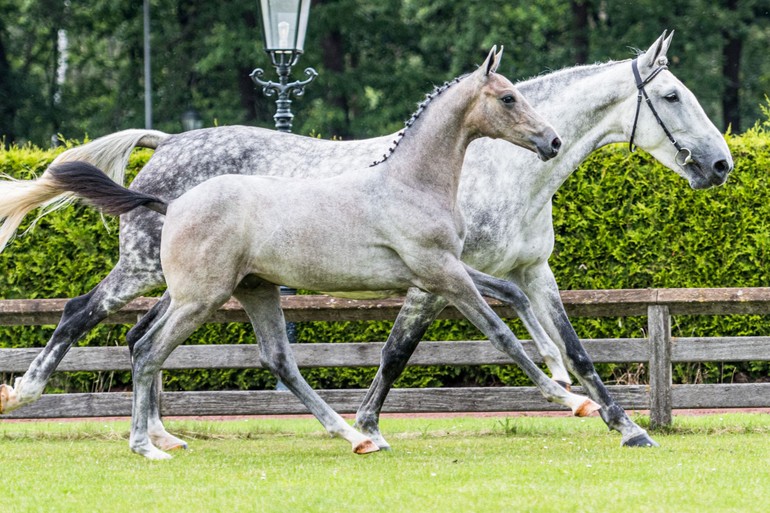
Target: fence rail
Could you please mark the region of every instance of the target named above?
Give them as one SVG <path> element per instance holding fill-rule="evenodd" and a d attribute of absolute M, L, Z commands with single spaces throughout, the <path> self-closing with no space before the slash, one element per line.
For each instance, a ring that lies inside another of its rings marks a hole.
<path fill-rule="evenodd" d="M 740 384 L 672 385 L 672 363 L 687 362 L 770 360 L 770 337 L 671 337 L 671 315 L 770 314 L 770 288 L 735 288 L 727 289 L 666 289 L 563 291 L 561 296 L 571 317 L 605 317 L 648 316 L 648 338 L 582 340 L 595 363 L 645 362 L 649 365 L 650 385 L 608 387 L 621 405 L 628 409 L 649 409 L 653 426 L 670 424 L 672 408 L 723 408 L 770 407 L 770 383 Z M 385 404 L 385 412 L 500 411 L 534 411 L 557 410 L 563 407 L 545 402 L 534 387 L 394 389 Z M 165 415 L 229 415 L 306 413 L 307 409 L 286 391 L 232 391 L 228 392 L 163 392 L 163 410 Z M 319 296 L 287 296 L 282 298 L 287 321 L 394 320 L 403 301 L 399 299 L 355 301 Z M 131 393 L 111 393 L 46 395 L 37 402 L 6 415 L 10 418 L 35 418 L 121 416 L 130 415 Z M 256 345 L 213 345 L 209 346 L 179 346 L 167 361 L 163 369 L 220 368 L 262 368 Z M 382 343 L 315 343 L 293 345 L 299 367 L 349 367 L 378 366 Z M 485 341 L 421 342 L 409 365 L 473 365 L 513 363 Z M 32 325 L 57 324 L 67 299 L 0 300 L 0 325 Z M 114 371 L 131 369 L 126 347 L 78 347 L 71 350 L 58 367 L 60 371 Z M 0 349 L 0 373 L 23 373 L 41 349 Z M 318 392 L 339 412 L 354 412 L 363 397 L 363 390 L 323 390 Z M 156 298 L 137 298 L 105 322 L 114 324 L 133 323 L 151 308 Z M 209 322 L 248 322 L 236 301 L 230 301 Z M 513 311 L 491 300 L 492 307 L 503 317 L 515 317 Z M 523 341 L 524 348 L 535 361 L 542 361 L 531 342 Z M 455 310 L 447 308 L 441 318 L 461 318 Z"/>

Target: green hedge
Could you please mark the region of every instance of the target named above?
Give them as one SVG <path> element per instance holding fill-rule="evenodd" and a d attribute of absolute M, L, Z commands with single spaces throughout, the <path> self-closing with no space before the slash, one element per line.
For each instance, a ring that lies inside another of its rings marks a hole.
<path fill-rule="evenodd" d="M 737 166 L 725 186 L 703 191 L 692 191 L 684 180 L 658 164 L 645 152 L 630 154 L 621 144 L 595 151 L 559 191 L 554 200 L 556 247 L 550 262 L 562 289 L 767 286 L 770 282 L 770 203 L 767 196 L 770 165 L 770 135 L 767 123 L 738 136 L 727 136 Z M 41 219 L 35 229 L 11 242 L 0 258 L 0 281 L 3 298 L 71 297 L 87 292 L 101 280 L 118 260 L 117 220 L 103 219 L 89 208 L 74 205 Z M 513 366 L 409 368 L 397 386 L 442 386 L 527 384 L 527 379 Z M 266 371 L 222 371 L 165 372 L 166 387 L 170 390 L 222 389 L 256 389 L 273 386 L 275 380 Z M 676 336 L 770 335 L 770 322 L 761 316 L 724 316 L 716 317 L 677 317 L 672 321 Z M 388 322 L 301 323 L 298 336 L 302 342 L 384 341 L 392 324 Z M 737 364 L 696 364 L 678 366 L 674 374 L 676 382 L 750 380 L 767 379 L 770 368 L 765 362 Z M 0 172 L 25 180 L 41 174 L 56 152 L 26 147 L 0 150 Z M 48 391 L 114 390 L 130 385 L 128 373 L 71 373 L 56 375 Z M 577 319 L 572 319 L 581 338 L 641 336 L 646 329 L 645 318 L 603 319 Z M 314 369 L 302 371 L 315 388 L 367 387 L 375 369 Z M 250 325 L 207 325 L 198 330 L 188 343 L 255 343 Z M 54 327 L 0 327 L 0 347 L 35 347 L 44 345 Z M 432 340 L 456 340 L 484 338 L 466 322 L 437 321 L 426 336 Z M 122 345 L 127 326 L 101 326 L 84 338 L 80 345 Z M 600 371 L 608 382 L 645 381 L 644 366 L 602 365 Z M 133 177 L 151 155 L 151 151 L 134 151 L 128 174 Z M 527 336 L 517 321 L 510 321 L 515 333 Z"/>

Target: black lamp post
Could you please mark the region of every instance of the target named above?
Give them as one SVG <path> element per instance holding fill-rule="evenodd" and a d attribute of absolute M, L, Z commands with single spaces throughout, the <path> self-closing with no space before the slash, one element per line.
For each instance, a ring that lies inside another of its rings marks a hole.
<path fill-rule="evenodd" d="M 304 95 L 304 87 L 312 81 L 318 74 L 314 69 L 309 67 L 304 70 L 307 79 L 289 83 L 289 76 L 291 69 L 298 61 L 303 51 L 311 0 L 259 0 L 262 20 L 265 51 L 270 55 L 272 63 L 279 75 L 279 82 L 261 80 L 265 72 L 260 68 L 256 68 L 250 75 L 255 84 L 261 87 L 267 97 L 277 94 L 277 110 L 274 116 L 277 131 L 291 132 L 293 115 L 290 109 L 291 102 L 290 97 L 292 93 L 298 97 Z"/>
<path fill-rule="evenodd" d="M 259 0 L 263 31 L 264 50 L 270 55 L 271 61 L 279 76 L 279 82 L 263 81 L 264 69 L 256 68 L 250 75 L 255 84 L 262 87 L 263 93 L 269 97 L 277 94 L 276 104 L 277 108 L 274 118 L 276 129 L 283 132 L 291 132 L 293 115 L 290 110 L 291 102 L 290 97 L 292 93 L 297 97 L 304 95 L 304 87 L 312 81 L 318 74 L 311 66 L 303 70 L 307 78 L 301 81 L 288 82 L 292 66 L 297 64 L 299 57 L 303 53 L 311 0 Z M 290 322 L 285 325 L 289 343 L 295 343 L 297 339 L 297 326 Z M 283 286 L 279 288 L 282 295 L 296 295 L 296 290 Z M 285 385 L 279 380 L 276 386 L 277 390 L 286 390 Z"/>
<path fill-rule="evenodd" d="M 181 120 L 182 126 L 184 131 L 196 130 L 203 127 L 203 121 L 199 113 L 194 109 L 190 108 L 181 115 Z"/>

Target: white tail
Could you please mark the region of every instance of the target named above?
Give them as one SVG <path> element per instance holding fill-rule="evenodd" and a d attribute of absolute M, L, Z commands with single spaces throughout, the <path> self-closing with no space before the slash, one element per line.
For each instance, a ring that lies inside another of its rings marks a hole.
<path fill-rule="evenodd" d="M 0 253 L 15 235 L 24 217 L 32 210 L 42 207 L 43 209 L 32 225 L 41 217 L 66 205 L 75 198 L 71 193 L 60 191 L 47 177 L 47 172 L 35 180 L 19 180 L 6 176 L 0 182 L 0 238 Z M 155 149 L 161 142 L 170 136 L 166 133 L 153 130 L 130 129 L 99 138 L 84 145 L 67 150 L 59 155 L 51 165 L 72 161 L 83 161 L 91 164 L 102 170 L 113 180 L 119 184 L 123 185 L 127 163 L 132 150 L 136 147 L 141 147 Z"/>

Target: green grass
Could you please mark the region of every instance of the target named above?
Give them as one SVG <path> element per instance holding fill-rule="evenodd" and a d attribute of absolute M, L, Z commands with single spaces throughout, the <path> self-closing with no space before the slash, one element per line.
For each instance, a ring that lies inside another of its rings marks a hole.
<path fill-rule="evenodd" d="M 127 450 L 127 422 L 0 423 L 0 469 L 4 478 L 0 493 L 0 512 L 66 511 L 284 512 L 387 512 L 392 513 L 532 511 L 576 512 L 629 511 L 660 512 L 767 511 L 767 494 L 770 489 L 770 414 L 730 415 L 676 418 L 675 427 L 655 434 L 662 447 L 654 450 L 620 448 L 618 434 L 608 433 L 599 419 L 511 417 L 505 418 L 386 419 L 381 424 L 395 450 L 366 456 L 355 456 L 344 441 L 328 438 L 315 420 L 279 419 L 217 422 L 168 422 L 169 429 L 190 441 L 190 449 L 165 462 L 148 462 Z"/>

